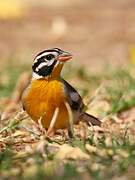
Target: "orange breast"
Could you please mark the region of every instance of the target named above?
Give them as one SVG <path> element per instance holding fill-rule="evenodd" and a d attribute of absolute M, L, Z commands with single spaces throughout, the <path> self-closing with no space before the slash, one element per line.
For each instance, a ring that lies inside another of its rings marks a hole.
<path fill-rule="evenodd" d="M 23 106 L 24 106 L 26 111 L 30 116 L 31 118 L 37 122 L 40 117 L 42 123 L 45 128 L 48 128 L 49 126 L 55 110 L 58 106 L 59 110 L 59 112 L 55 125 L 55 129 L 64 128 L 68 126 L 68 113 L 64 103 L 66 99 L 65 95 L 64 94 L 64 89 L 62 83 L 58 80 L 48 80 L 41 79 L 37 80 L 33 80 L 30 85 L 25 91 L 23 95 L 22 100 Z"/>

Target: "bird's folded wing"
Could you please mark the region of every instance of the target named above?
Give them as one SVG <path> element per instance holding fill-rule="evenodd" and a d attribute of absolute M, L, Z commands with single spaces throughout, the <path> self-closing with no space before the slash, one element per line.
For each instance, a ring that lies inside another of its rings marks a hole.
<path fill-rule="evenodd" d="M 67 82 L 63 79 L 62 80 L 62 81 L 64 85 L 65 92 L 67 97 L 67 100 L 70 106 L 73 111 L 77 111 L 78 113 L 78 117 L 76 122 L 83 121 L 87 123 L 89 125 L 96 125 L 100 126 L 101 125 L 101 121 L 97 118 L 84 112 L 83 113 L 84 104 L 82 99 L 78 92 Z"/>
<path fill-rule="evenodd" d="M 64 88 L 67 98 L 67 100 L 70 106 L 73 111 L 82 111 L 84 107 L 84 105 L 81 97 L 77 91 L 66 81 L 63 79 L 62 80 L 63 85 L 64 83 Z"/>

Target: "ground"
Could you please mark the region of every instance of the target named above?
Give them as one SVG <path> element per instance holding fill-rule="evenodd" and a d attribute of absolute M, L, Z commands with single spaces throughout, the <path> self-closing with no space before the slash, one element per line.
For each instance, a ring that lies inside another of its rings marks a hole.
<path fill-rule="evenodd" d="M 133 67 L 129 67 L 126 69 L 105 71 L 96 76 L 89 74 L 86 70 L 79 67 L 72 67 L 70 77 L 65 71 L 64 77 L 73 83 L 83 97 L 84 101 L 87 106 L 87 112 L 88 112 L 100 118 L 102 122 L 101 127 L 89 127 L 85 124 L 81 123 L 78 125 L 74 126 L 74 138 L 69 138 L 67 134 L 67 130 L 60 130 L 52 137 L 47 137 L 46 134 L 39 121 L 39 125 L 35 124 L 22 109 L 18 105 L 16 111 L 6 120 L 1 121 L 0 138 L 0 174 L 2 179 L 44 179 L 42 178 L 51 179 L 107 179 L 115 179 L 119 178 L 123 179 L 134 179 L 135 175 L 133 170 L 135 165 L 135 121 L 134 117 L 135 109 L 135 97 L 134 93 L 135 89 L 135 83 Z M 14 99 L 8 99 L 2 95 L 0 105 L 3 110 L 8 106 L 9 101 Z M 10 85 L 11 81 L 9 81 L 0 93 L 7 95 L 13 87 Z M 12 98 L 16 97 L 17 89 L 15 89 Z M 7 76 L 11 76 L 12 70 Z M 13 108 L 16 104 L 12 104 Z M 83 86 L 79 86 L 80 83 Z"/>
<path fill-rule="evenodd" d="M 15 0 L 14 5 L 15 9 L 8 8 L 8 14 L 4 9 L 4 18 L 0 10 L 1 21 L 0 19 L 0 55 L 0 110 L 2 117 L 4 112 L 7 116 L 7 119 L 1 120 L 0 127 L 0 179 L 33 179 L 62 179 L 115 179 L 129 180 L 135 179 L 135 175 L 134 171 L 135 165 L 135 74 L 134 68 L 135 58 L 134 38 L 135 28 L 134 20 L 135 12 L 134 10 L 135 4 L 133 0 L 127 1 L 88 1 L 82 2 L 78 0 L 70 1 L 54 1 L 50 0 L 40 4 L 31 5 L 31 1 L 26 0 L 27 4 L 16 4 Z M 73 53 L 75 60 L 65 65 L 62 76 L 76 88 L 82 96 L 85 103 L 87 112 L 98 117 L 102 122 L 101 127 L 92 127 L 82 123 L 78 125 L 74 126 L 74 138 L 69 138 L 66 130 L 60 130 L 52 137 L 46 136 L 46 131 L 42 128 L 41 124 L 35 124 L 21 108 L 20 95 L 22 86 L 30 79 L 32 59 L 38 51 L 50 47 L 60 47 Z M 24 7 L 18 11 L 17 9 Z M 9 12 L 12 12 L 9 16 Z"/>

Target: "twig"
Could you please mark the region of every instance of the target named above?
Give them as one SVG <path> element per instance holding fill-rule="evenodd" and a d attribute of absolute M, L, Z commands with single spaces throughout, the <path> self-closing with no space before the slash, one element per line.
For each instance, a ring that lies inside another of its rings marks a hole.
<path fill-rule="evenodd" d="M 36 132 L 33 132 L 35 131 L 30 129 L 30 128 L 23 126 L 21 127 L 23 128 L 29 132 L 37 136 L 38 138 L 40 135 L 41 134 L 37 134 Z"/>
<path fill-rule="evenodd" d="M 40 134 L 45 134 L 46 136 L 46 130 L 43 126 L 42 124 L 42 120 L 43 116 L 42 116 L 38 119 L 38 123 L 37 126 L 36 126 L 39 131 L 40 132 L 42 133 Z"/>
<path fill-rule="evenodd" d="M 70 129 L 69 134 L 70 132 L 69 136 L 70 134 L 72 138 L 74 134 L 73 121 L 73 116 L 71 108 L 69 104 L 70 103 L 65 102 L 65 105 L 67 109 L 69 117 L 69 129 L 70 127 L 69 131 Z"/>
<path fill-rule="evenodd" d="M 8 125 L 5 127 L 1 129 L 0 130 L 0 134 L 4 132 L 4 131 L 8 131 L 7 130 L 12 128 L 13 127 L 17 126 L 20 122 L 28 118 L 28 117 L 27 113 L 24 117 L 24 111 L 20 111 L 22 112 L 18 112 L 18 114 L 13 118 L 15 119 L 10 120 Z"/>
<path fill-rule="evenodd" d="M 53 117 L 52 117 L 50 125 L 48 129 L 47 134 L 48 134 L 53 131 L 53 129 L 57 119 L 59 111 L 59 108 L 57 107 L 54 112 Z"/>

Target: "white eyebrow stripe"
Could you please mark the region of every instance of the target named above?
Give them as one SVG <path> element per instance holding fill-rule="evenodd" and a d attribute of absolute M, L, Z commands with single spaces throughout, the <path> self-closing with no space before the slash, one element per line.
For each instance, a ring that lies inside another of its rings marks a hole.
<path fill-rule="evenodd" d="M 47 65 L 47 62 L 42 62 L 44 63 L 40 63 L 39 66 L 34 70 L 36 71 L 40 71 L 38 70 L 42 68 L 42 67 Z"/>
<path fill-rule="evenodd" d="M 54 60 L 53 58 L 52 60 L 51 60 L 47 62 L 47 66 L 49 66 L 53 64 Z"/>
<path fill-rule="evenodd" d="M 40 55 L 35 58 L 35 61 L 39 59 L 44 56 L 48 55 L 49 54 L 54 54 L 52 55 L 57 56 L 59 54 L 56 52 L 46 52 Z"/>

